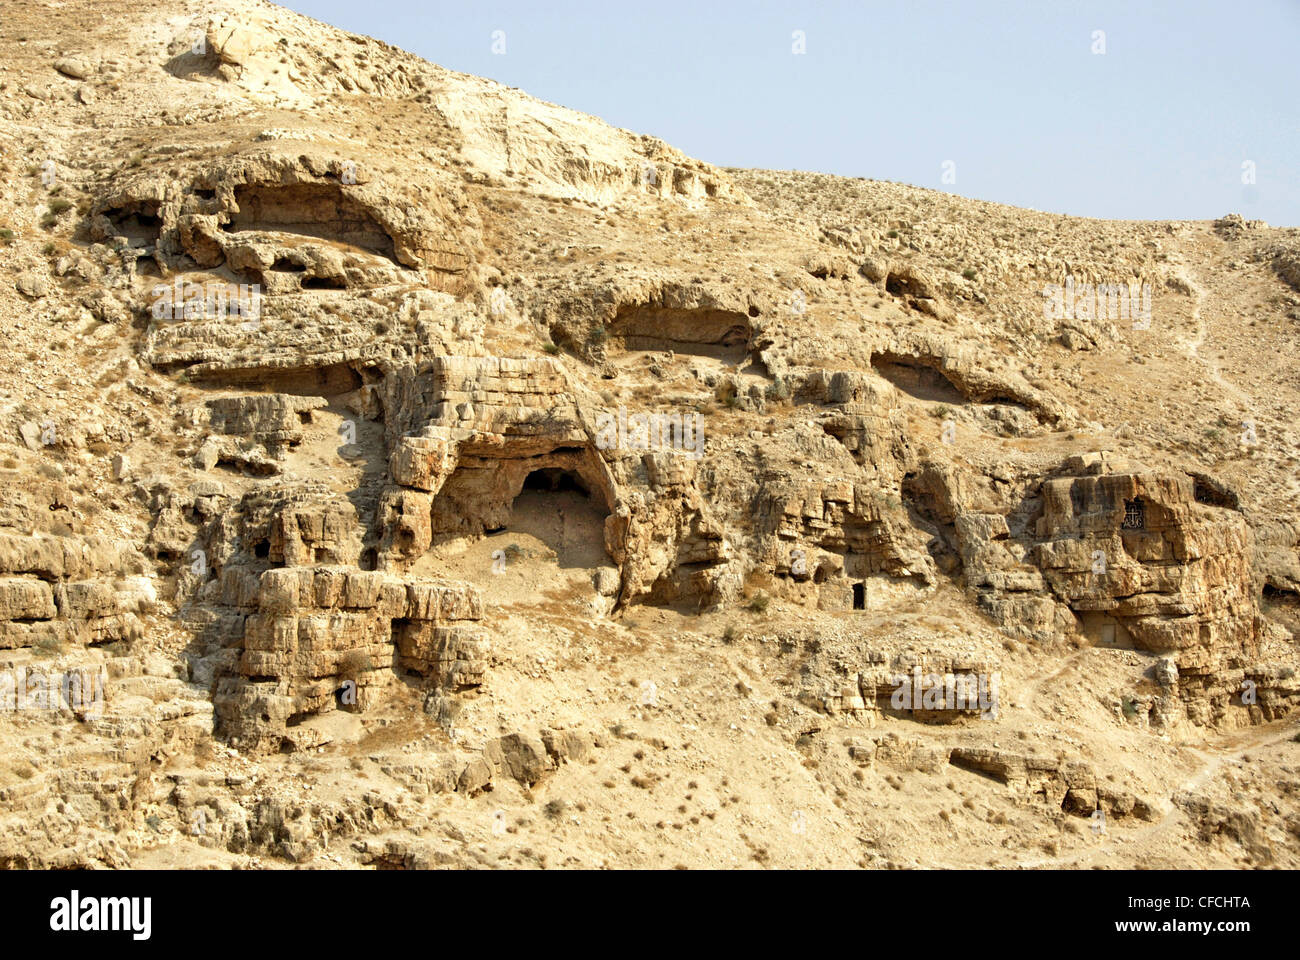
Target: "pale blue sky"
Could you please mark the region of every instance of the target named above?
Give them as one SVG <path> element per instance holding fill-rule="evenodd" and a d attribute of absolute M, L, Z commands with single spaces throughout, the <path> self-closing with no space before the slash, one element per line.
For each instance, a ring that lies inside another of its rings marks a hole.
<path fill-rule="evenodd" d="M 649 133 L 717 165 L 809 170 L 911 183 L 984 199 L 1081 216 L 1145 219 L 1209 219 L 1232 211 L 1287 227 L 1300 225 L 1300 0 L 860 0 L 856 2 L 545 0 L 289 0 L 288 7 L 346 29 L 384 40 L 451 69 L 482 75 L 640 133 Z M 792 32 L 806 36 L 806 54 L 792 54 Z M 505 31 L 505 55 L 491 51 L 495 30 Z M 1093 54 L 1095 30 L 1105 31 L 1105 54 Z M 1254 163 L 1255 184 L 1242 183 L 1245 161 Z M 945 160 L 954 163 L 955 183 L 942 182 Z"/>

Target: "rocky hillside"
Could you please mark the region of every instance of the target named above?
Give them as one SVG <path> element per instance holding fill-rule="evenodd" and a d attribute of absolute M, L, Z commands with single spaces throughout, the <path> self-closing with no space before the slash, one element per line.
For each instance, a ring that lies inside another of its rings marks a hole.
<path fill-rule="evenodd" d="M 252 0 L 220 4 L 9 0 L 0 38 L 0 470 L 0 862 L 3 866 L 568 867 L 1300 866 L 1300 749 L 1294 721 L 1300 614 L 1299 428 L 1300 233 L 1229 215 L 1215 222 L 1104 222 L 1026 211 L 892 183 L 709 166 L 658 141 Z"/>

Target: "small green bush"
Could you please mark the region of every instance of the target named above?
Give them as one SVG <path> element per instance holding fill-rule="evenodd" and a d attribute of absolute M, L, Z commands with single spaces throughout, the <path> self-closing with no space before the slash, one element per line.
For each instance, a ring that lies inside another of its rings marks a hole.
<path fill-rule="evenodd" d="M 338 671 L 340 677 L 355 680 L 362 674 L 373 671 L 375 667 L 370 658 L 364 651 L 352 650 L 344 654 L 340 661 Z"/>
<path fill-rule="evenodd" d="M 33 653 L 40 658 L 51 658 L 59 656 L 64 652 L 64 643 L 55 637 L 49 636 L 45 636 L 37 640 L 33 647 Z"/>

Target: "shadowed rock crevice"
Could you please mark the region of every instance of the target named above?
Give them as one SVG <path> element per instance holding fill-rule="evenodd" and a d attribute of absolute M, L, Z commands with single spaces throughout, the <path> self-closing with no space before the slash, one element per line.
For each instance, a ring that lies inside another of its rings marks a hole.
<path fill-rule="evenodd" d="M 947 376 L 931 362 L 918 357 L 888 353 L 880 353 L 872 357 L 872 368 L 896 387 L 914 398 L 929 401 L 948 403 L 967 403 L 967 398 Z"/>
<path fill-rule="evenodd" d="M 610 334 L 622 338 L 627 350 L 654 351 L 672 350 L 676 352 L 712 356 L 737 362 L 744 358 L 753 332 L 747 314 L 714 309 L 695 310 L 637 305 L 620 307 L 609 327 Z"/>
<path fill-rule="evenodd" d="M 252 230 L 291 234 L 342 243 L 395 259 L 393 240 L 374 218 L 366 206 L 347 194 L 341 186 L 329 183 L 299 183 L 283 186 L 252 184 L 239 185 L 234 191 L 234 210 L 222 229 L 230 233 Z"/>

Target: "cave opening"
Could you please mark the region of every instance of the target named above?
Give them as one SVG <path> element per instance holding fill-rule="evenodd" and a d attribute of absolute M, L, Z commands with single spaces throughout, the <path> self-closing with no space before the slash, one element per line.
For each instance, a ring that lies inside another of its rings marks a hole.
<path fill-rule="evenodd" d="M 518 492 L 508 506 L 509 510 L 503 532 L 532 538 L 554 552 L 559 567 L 582 567 L 590 569 L 610 563 L 605 541 L 605 522 L 610 510 L 590 478 L 567 466 L 538 466 L 524 475 Z"/>
<path fill-rule="evenodd" d="M 705 308 L 671 308 L 646 304 L 621 306 L 609 327 L 609 332 L 622 340 L 624 348 L 630 351 L 671 352 L 714 358 L 735 365 L 742 363 L 749 351 L 749 345 L 754 331 L 748 314 L 735 311 Z"/>
<path fill-rule="evenodd" d="M 871 364 L 875 372 L 887 380 L 898 389 L 916 399 L 953 405 L 966 404 L 969 398 L 929 358 L 888 352 L 872 354 Z"/>
<path fill-rule="evenodd" d="M 361 374 L 345 361 L 321 366 L 271 367 L 252 367 L 241 369 L 223 369 L 201 377 L 205 385 L 238 389 L 255 387 L 261 392 L 285 393 L 300 396 L 333 398 L 359 389 L 366 384 Z"/>
<path fill-rule="evenodd" d="M 228 217 L 222 229 L 232 233 L 252 230 L 294 234 L 343 244 L 395 260 L 394 242 L 385 227 L 378 222 L 369 208 L 336 184 L 305 182 L 293 184 L 242 184 L 234 190 L 235 209 Z"/>
<path fill-rule="evenodd" d="M 576 472 L 559 468 L 541 468 L 528 474 L 523 483 L 522 491 L 536 491 L 556 493 L 561 492 L 574 492 L 590 497 L 591 489 Z"/>
<path fill-rule="evenodd" d="M 115 232 L 126 237 L 136 245 L 142 245 L 156 242 L 159 238 L 162 222 L 159 204 L 149 202 L 129 203 L 123 207 L 104 210 L 103 214 L 111 223 Z"/>
<path fill-rule="evenodd" d="M 313 276 L 304 278 L 300 283 L 300 288 L 304 290 L 338 290 L 347 289 L 347 281 L 340 277 L 329 277 Z"/>

